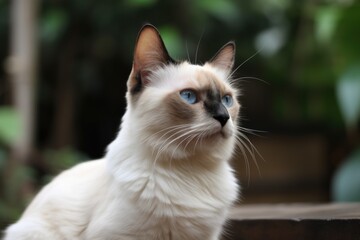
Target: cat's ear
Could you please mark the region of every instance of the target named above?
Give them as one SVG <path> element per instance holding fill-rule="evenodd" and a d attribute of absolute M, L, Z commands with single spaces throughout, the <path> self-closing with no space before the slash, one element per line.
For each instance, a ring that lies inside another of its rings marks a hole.
<path fill-rule="evenodd" d="M 231 41 L 223 46 L 208 63 L 213 66 L 213 67 L 218 68 L 226 72 L 227 75 L 229 75 L 234 65 L 235 57 L 235 48 L 236 50 L 235 42 Z"/>
<path fill-rule="evenodd" d="M 153 25 L 147 24 L 143 26 L 138 35 L 134 52 L 132 75 L 129 80 L 128 86 L 131 91 L 134 88 L 138 90 L 138 91 L 149 82 L 148 78 L 150 73 L 157 68 L 165 65 L 166 64 L 174 62 L 174 61 L 169 55 L 166 49 L 162 39 L 157 29 Z"/>

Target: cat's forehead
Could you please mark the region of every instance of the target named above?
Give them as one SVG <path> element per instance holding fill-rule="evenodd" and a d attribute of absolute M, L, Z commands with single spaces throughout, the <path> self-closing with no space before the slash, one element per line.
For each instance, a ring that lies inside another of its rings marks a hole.
<path fill-rule="evenodd" d="M 221 79 L 213 73 L 202 69 L 196 73 L 195 80 L 196 78 L 195 82 L 196 88 L 203 91 L 207 91 L 218 92 L 218 91 L 222 92 L 226 92 L 227 90 L 226 85 L 223 79 Z"/>
<path fill-rule="evenodd" d="M 176 71 L 177 72 L 175 81 L 178 83 L 180 88 L 191 88 L 200 91 L 213 91 L 228 92 L 232 90 L 226 79 L 226 76 L 207 65 L 202 66 L 198 65 L 193 65 L 188 63 L 184 63 L 177 68 Z"/>

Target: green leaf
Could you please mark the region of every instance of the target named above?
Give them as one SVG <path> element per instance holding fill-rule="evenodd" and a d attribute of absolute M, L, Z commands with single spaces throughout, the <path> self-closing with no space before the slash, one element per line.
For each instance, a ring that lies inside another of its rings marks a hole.
<path fill-rule="evenodd" d="M 176 29 L 170 26 L 164 26 L 159 29 L 159 30 L 166 46 L 167 50 L 168 50 L 170 55 L 177 59 L 183 57 L 183 47 L 181 43 L 181 39 L 180 35 Z"/>
<path fill-rule="evenodd" d="M 336 32 L 332 40 L 331 49 L 335 54 L 335 59 L 333 60 L 336 64 L 336 68 L 339 70 L 346 68 L 353 65 L 354 63 L 358 63 L 360 55 L 360 50 L 359 46 L 360 38 L 359 30 L 360 22 L 360 4 L 357 3 L 347 7 L 342 10 L 343 12 L 341 16 L 337 25 Z"/>
<path fill-rule="evenodd" d="M 324 6 L 326 7 L 321 7 L 317 12 L 315 16 L 315 33 L 317 38 L 319 42 L 323 43 L 327 43 L 331 40 L 334 35 L 338 22 L 342 13 L 342 9 L 336 6 Z"/>
<path fill-rule="evenodd" d="M 65 169 L 67 169 L 73 166 L 86 159 L 87 159 L 87 156 L 86 156 L 80 152 L 71 148 L 62 148 L 64 149 L 54 150 L 46 150 L 44 154 L 48 164 L 49 164 L 50 168 L 55 172 L 61 171 Z"/>
<path fill-rule="evenodd" d="M 19 194 L 22 190 L 26 183 L 32 182 L 34 178 L 35 174 L 34 170 L 31 168 L 27 166 L 18 165 L 14 170 L 11 175 L 10 177 L 7 181 L 8 183 L 6 187 L 4 192 L 5 194 L 5 198 L 15 203 L 24 200 L 24 199 L 19 200 Z"/>
<path fill-rule="evenodd" d="M 234 3 L 233 1 L 227 0 L 201 0 L 197 1 L 193 1 L 198 4 L 199 7 L 207 12 L 212 15 L 225 22 L 230 23 L 238 19 L 240 11 Z"/>
<path fill-rule="evenodd" d="M 338 100 L 340 109 L 344 118 L 345 122 L 348 127 L 352 127 L 356 125 L 359 119 L 360 115 L 360 64 L 355 66 L 351 67 L 346 71 L 342 75 L 339 80 L 336 87 Z"/>
<path fill-rule="evenodd" d="M 152 5 L 156 3 L 158 1 L 156 0 L 127 0 L 126 3 L 128 6 L 135 7 L 147 7 Z"/>
<path fill-rule="evenodd" d="M 15 221 L 18 220 L 22 213 L 24 206 L 12 206 L 15 205 L 11 202 L 7 201 L 3 199 L 0 199 L 0 216 L 2 216 L 2 222 L 8 222 L 10 223 Z"/>
<path fill-rule="evenodd" d="M 3 168 L 4 168 L 7 156 L 7 154 L 4 149 L 0 148 L 0 173 Z"/>
<path fill-rule="evenodd" d="M 0 142 L 2 142 L 5 144 L 10 145 L 12 144 L 16 141 L 19 136 L 21 131 L 20 126 L 20 120 L 17 112 L 13 108 L 9 107 L 1 107 L 0 110 Z"/>
<path fill-rule="evenodd" d="M 51 43 L 57 40 L 63 33 L 67 24 L 67 16 L 65 12 L 57 9 L 53 9 L 48 11 L 43 18 L 40 29 L 41 31 L 41 35 L 44 41 L 47 42 Z"/>

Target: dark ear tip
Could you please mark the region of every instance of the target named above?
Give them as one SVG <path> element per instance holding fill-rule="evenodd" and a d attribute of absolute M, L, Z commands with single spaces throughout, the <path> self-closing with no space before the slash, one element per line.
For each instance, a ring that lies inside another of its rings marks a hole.
<path fill-rule="evenodd" d="M 233 50 L 236 50 L 236 45 L 235 41 L 232 40 L 228 42 L 225 46 L 226 48 L 228 46 L 233 48 Z"/>
<path fill-rule="evenodd" d="M 146 28 L 151 28 L 155 29 L 157 28 L 153 25 L 149 23 L 144 23 L 146 24 L 143 24 L 140 31 Z"/>
<path fill-rule="evenodd" d="M 139 32 L 139 36 L 143 31 L 147 30 L 151 30 L 155 32 L 159 35 L 160 35 L 160 34 L 157 28 L 153 25 L 149 23 L 145 23 L 141 28 Z"/>

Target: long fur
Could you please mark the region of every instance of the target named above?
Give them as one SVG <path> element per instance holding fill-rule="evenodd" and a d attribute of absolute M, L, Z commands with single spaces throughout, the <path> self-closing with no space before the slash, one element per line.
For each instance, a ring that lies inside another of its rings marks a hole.
<path fill-rule="evenodd" d="M 219 239 L 229 209 L 237 197 L 238 187 L 232 170 L 228 162 L 234 150 L 237 115 L 240 107 L 236 100 L 236 92 L 227 79 L 229 71 L 210 62 L 202 66 L 184 62 L 180 64 L 167 64 L 153 69 L 141 91 L 133 95 L 128 91 L 127 96 L 128 106 L 122 120 L 121 129 L 116 138 L 108 147 L 107 153 L 103 159 L 80 164 L 60 174 L 49 184 L 43 188 L 28 207 L 18 222 L 10 226 L 6 231 L 5 240 L 48 240 L 79 239 L 133 240 L 137 239 L 180 240 Z M 224 127 L 206 112 L 203 103 L 190 105 L 180 98 L 179 93 L 182 89 L 194 89 L 198 91 L 200 99 L 206 99 L 208 94 L 215 91 L 231 94 L 234 98 L 234 106 L 228 109 L 230 118 Z M 128 80 L 136 78 L 134 68 Z M 220 59 L 222 66 L 233 66 Z"/>

